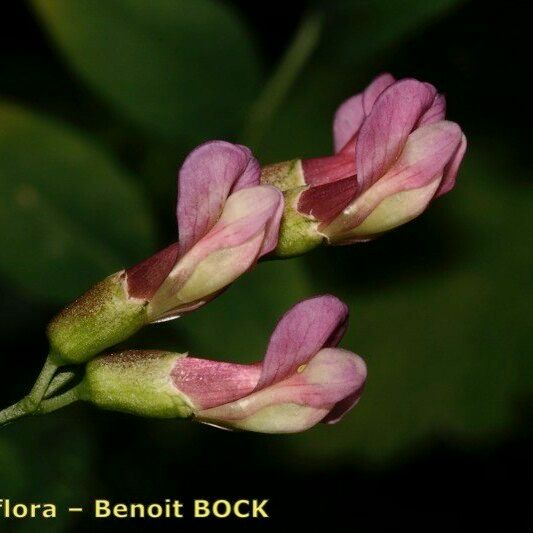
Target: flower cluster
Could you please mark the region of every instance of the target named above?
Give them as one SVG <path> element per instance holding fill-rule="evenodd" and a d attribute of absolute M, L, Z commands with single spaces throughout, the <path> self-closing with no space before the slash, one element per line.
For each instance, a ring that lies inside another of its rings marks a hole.
<path fill-rule="evenodd" d="M 298 303 L 278 322 L 262 362 L 246 365 L 190 357 L 185 354 L 147 350 L 103 353 L 128 338 L 146 324 L 176 318 L 199 308 L 217 296 L 262 258 L 291 256 L 303 253 L 320 244 L 346 244 L 369 240 L 420 215 L 432 200 L 452 190 L 467 144 L 459 125 L 445 120 L 445 99 L 432 85 L 412 79 L 397 80 L 387 73 L 375 79 L 363 92 L 350 98 L 337 109 L 333 124 L 335 154 L 311 159 L 295 159 L 262 167 L 247 147 L 223 141 L 205 142 L 190 153 L 179 170 L 177 210 L 178 237 L 175 242 L 140 263 L 106 277 L 61 311 L 49 324 L 48 335 L 51 350 L 47 363 L 29 396 L 0 414 L 0 423 L 33 412 L 47 412 L 77 399 L 87 400 L 100 407 L 144 416 L 189 418 L 220 427 L 265 432 L 303 431 L 319 422 L 335 423 L 359 400 L 366 378 L 366 366 L 359 356 L 337 347 L 347 327 L 348 308 L 334 296 L 320 296 Z M 62 365 L 85 365 L 82 381 L 66 391 Z"/>
<path fill-rule="evenodd" d="M 335 114 L 333 125 L 335 155 L 302 160 L 298 159 L 266 166 L 262 173 L 262 183 L 272 183 L 285 192 L 286 206 L 277 253 L 285 257 L 302 253 L 325 241 L 329 244 L 346 244 L 369 240 L 416 217 L 424 211 L 432 200 L 450 191 L 454 185 L 458 169 L 466 149 L 466 140 L 458 124 L 445 120 L 446 100 L 432 85 L 412 79 L 395 80 L 390 74 L 383 74 L 374 80 L 365 90 L 342 103 Z"/>

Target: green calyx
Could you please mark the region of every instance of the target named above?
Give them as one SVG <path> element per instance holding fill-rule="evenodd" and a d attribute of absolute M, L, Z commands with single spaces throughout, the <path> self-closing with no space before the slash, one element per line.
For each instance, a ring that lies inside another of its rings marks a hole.
<path fill-rule="evenodd" d="M 304 175 L 303 175 L 301 159 L 291 160 L 267 165 L 262 168 L 261 179 L 261 184 L 268 184 L 274 186 L 283 192 L 292 189 L 299 188 L 305 185 Z"/>
<path fill-rule="evenodd" d="M 145 300 L 130 298 L 127 293 L 124 272 L 122 271 L 109 276 L 95 285 L 84 294 L 61 311 L 50 323 L 47 329 L 47 333 L 52 353 L 58 364 L 79 364 L 87 361 L 107 348 L 131 336 L 148 322 Z"/>
<path fill-rule="evenodd" d="M 304 186 L 299 188 L 290 190 L 284 192 L 285 202 L 285 206 L 280 228 L 278 244 L 272 255 L 279 258 L 286 258 L 303 254 L 320 245 L 324 241 L 324 236 L 317 231 L 317 221 L 306 215 L 299 213 L 296 208 L 300 193 L 305 190 Z"/>
<path fill-rule="evenodd" d="M 298 212 L 296 206 L 300 195 L 306 188 L 301 158 L 268 165 L 262 168 L 261 183 L 274 186 L 284 193 L 285 206 L 280 228 L 278 244 L 270 257 L 286 258 L 303 254 L 320 245 L 325 238 L 317 230 L 317 223 L 313 218 Z"/>
<path fill-rule="evenodd" d="M 87 363 L 85 378 L 77 388 L 80 399 L 87 400 L 104 409 L 124 412 L 141 416 L 162 418 L 189 417 L 193 414 L 193 409 L 172 383 L 171 372 L 177 360 L 187 355 L 161 351 L 129 351 L 118 354 L 111 354 L 98 357 Z"/>

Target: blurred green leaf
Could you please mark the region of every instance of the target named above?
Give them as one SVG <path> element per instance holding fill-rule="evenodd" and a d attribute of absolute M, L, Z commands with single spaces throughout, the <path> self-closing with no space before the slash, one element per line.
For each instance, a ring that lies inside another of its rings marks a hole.
<path fill-rule="evenodd" d="M 345 282 L 344 294 L 336 294 L 349 302 L 353 318 L 343 345 L 361 354 L 368 363 L 369 373 L 367 386 L 360 403 L 351 414 L 335 427 L 320 427 L 305 436 L 295 436 L 291 441 L 298 453 L 313 454 L 327 461 L 342 461 L 354 456 L 380 461 L 409 450 L 435 436 L 453 438 L 465 443 L 481 439 L 498 439 L 513 423 L 512 414 L 517 403 L 531 394 L 530 376 L 533 370 L 530 309 L 524 295 L 532 292 L 531 270 L 533 250 L 523 239 L 531 225 L 531 191 L 502 177 L 524 170 L 515 167 L 509 154 L 501 160 L 494 156 L 494 149 L 488 147 L 483 151 L 470 149 L 456 189 L 431 209 L 446 211 L 453 227 L 463 228 L 461 233 L 450 232 L 463 252 L 454 263 L 395 285 L 379 286 L 371 274 L 366 281 L 375 290 L 354 294 Z M 320 287 L 332 284 L 325 272 L 314 281 Z M 445 246 L 442 235 L 436 235 L 433 242 L 434 247 Z M 358 262 L 365 262 L 365 248 L 362 244 L 357 254 Z M 392 256 L 389 268 L 397 268 Z M 387 238 L 394 249 L 392 233 Z M 357 265 L 353 265 L 353 275 L 357 276 Z M 413 256 L 413 269 L 419 259 Z M 423 217 L 414 224 L 425 224 Z"/>
<path fill-rule="evenodd" d="M 230 134 L 239 126 L 257 88 L 259 74 L 257 62 L 249 34 L 238 15 L 227 4 L 210 0 L 160 0 L 156 3 L 142 0 L 32 0 L 35 8 L 60 48 L 76 71 L 96 89 L 116 108 L 152 133 L 170 137 L 183 136 L 196 141 L 210 137 Z"/>
<path fill-rule="evenodd" d="M 297 84 L 291 95 L 276 114 L 276 117 L 269 126 L 267 134 L 252 148 L 262 162 L 267 163 L 299 157 L 316 157 L 322 155 L 326 155 L 332 151 L 332 121 L 334 112 L 336 108 L 346 95 L 343 91 L 343 82 L 331 85 L 332 78 L 343 79 L 328 65 L 313 65 L 308 68 L 305 75 Z"/>
<path fill-rule="evenodd" d="M 78 507 L 87 505 L 93 494 L 91 493 L 94 446 L 92 435 L 72 415 L 71 411 L 38 418 L 34 418 L 22 420 L 2 429 L 0 436 L 0 493 L 4 499 L 10 499 L 12 503 L 54 503 L 57 507 L 57 517 L 48 519 L 2 520 L 2 531 L 13 533 L 32 533 L 46 530 L 47 533 L 58 533 L 68 530 L 76 515 L 68 512 L 68 506 Z"/>
<path fill-rule="evenodd" d="M 360 1 L 342 0 L 329 5 L 329 37 L 324 44 L 324 55 L 334 54 L 335 60 L 356 65 L 361 65 L 374 55 L 392 46 L 401 39 L 425 28 L 430 22 L 448 14 L 455 7 L 466 0 L 404 0 L 400 2 L 377 0 L 364 0 Z"/>
<path fill-rule="evenodd" d="M 431 2 L 424 0 L 407 0 L 403 2 L 385 2 L 381 0 L 341 1 L 328 2 L 326 8 L 322 10 L 323 18 L 313 18 L 314 14 L 305 19 L 290 48 L 254 106 L 244 138 L 260 153 L 266 156 L 266 161 L 308 154 L 317 156 L 316 149 L 325 145 L 324 139 L 331 134 L 331 124 L 334 111 L 341 102 L 352 94 L 363 89 L 376 74 L 375 60 L 379 53 L 385 50 L 394 50 L 394 46 L 405 37 L 425 28 L 434 20 L 447 14 L 464 0 L 438 0 Z M 291 65 L 303 72 L 296 81 L 286 69 Z M 309 26 L 320 20 L 320 26 Z"/>
<path fill-rule="evenodd" d="M 313 11 L 303 18 L 292 40 L 271 77 L 264 86 L 260 95 L 254 104 L 250 112 L 243 135 L 246 144 L 253 144 L 257 143 L 266 130 L 271 120 L 293 85 L 298 78 L 301 70 L 305 67 L 319 42 L 323 18 L 320 12 Z"/>
<path fill-rule="evenodd" d="M 141 258 L 154 248 L 154 226 L 141 191 L 133 180 L 104 152 L 80 134 L 59 123 L 9 104 L 0 104 L 0 259 L 0 272 L 19 287 L 32 295 L 60 303 L 77 295 L 91 283 Z"/>

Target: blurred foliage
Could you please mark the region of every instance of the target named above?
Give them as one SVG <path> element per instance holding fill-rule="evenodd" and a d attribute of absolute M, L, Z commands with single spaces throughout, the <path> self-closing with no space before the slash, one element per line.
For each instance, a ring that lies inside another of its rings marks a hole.
<path fill-rule="evenodd" d="M 329 9 L 328 26 L 322 50 L 323 57 L 330 57 L 335 54 L 336 61 L 351 68 L 355 65 L 361 65 L 375 54 L 391 47 L 405 36 L 414 34 L 425 28 L 431 22 L 449 13 L 464 0 L 404 0 L 400 2 L 377 0 L 336 0 L 330 4 Z"/>
<path fill-rule="evenodd" d="M 532 250 L 524 240 L 531 223 L 531 169 L 520 158 L 520 140 L 501 132 L 507 124 L 493 124 L 484 104 L 496 95 L 480 96 L 469 74 L 483 56 L 492 79 L 493 64 L 503 65 L 502 59 L 481 48 L 472 60 L 464 47 L 483 4 L 466 13 L 467 2 L 449 0 L 392 2 L 374 1 L 304 2 L 292 12 L 291 25 L 277 12 L 259 24 L 268 6 L 209 1 L 71 0 L 32 0 L 37 17 L 80 80 L 72 85 L 68 71 L 56 71 L 68 81 L 63 92 L 48 95 L 58 116 L 46 118 L 23 107 L 33 99 L 15 93 L 0 106 L 0 267 L 3 297 L 0 312 L 10 317 L 0 324 L 0 333 L 17 347 L 23 334 L 36 350 L 43 348 L 44 319 L 98 278 L 139 259 L 176 236 L 173 219 L 174 174 L 182 156 L 197 143 L 214 136 L 247 140 L 245 128 L 258 101 L 263 118 L 254 123 L 253 150 L 264 163 L 296 156 L 322 155 L 331 151 L 331 117 L 337 105 L 384 68 L 438 82 L 450 102 L 451 118 L 464 125 L 471 145 L 455 191 L 439 201 L 418 220 L 374 242 L 343 248 L 325 248 L 295 260 L 262 262 L 209 305 L 176 322 L 151 326 L 129 341 L 127 346 L 168 348 L 214 358 L 249 361 L 261 358 L 277 318 L 297 300 L 319 293 L 334 293 L 351 305 L 351 326 L 343 344 L 364 356 L 369 366 L 369 381 L 359 406 L 337 426 L 320 427 L 295 436 L 232 435 L 169 421 L 148 421 L 98 412 L 101 435 L 127 435 L 129 446 L 117 451 L 106 442 L 99 471 L 108 487 L 138 486 L 127 462 L 149 449 L 159 451 L 158 465 L 134 465 L 145 472 L 141 481 L 156 490 L 165 469 L 185 467 L 183 457 L 202 457 L 195 468 L 213 477 L 212 449 L 243 453 L 281 471 L 285 464 L 345 465 L 366 462 L 387 463 L 438 437 L 463 445 L 500 440 L 517 422 L 516 405 L 531 398 L 530 277 Z M 0 435 L 0 480 L 27 500 L 32 498 L 31 465 L 42 455 L 41 436 L 60 431 L 72 441 L 82 479 L 91 460 L 91 438 L 82 446 L 89 422 L 63 426 L 64 415 L 60 414 L 11 426 Z M 325 23 L 314 29 L 303 53 L 289 54 L 295 34 L 318 14 Z M 27 363 L 21 360 L 6 393 L 6 404 L 28 386 Z M 84 102 L 80 116 L 60 109 L 58 96 Z M 63 447 L 45 453 L 52 466 L 63 461 Z M 61 482 L 78 491 L 83 489 L 66 474 Z M 449 35 L 462 28 L 462 39 L 452 44 Z M 261 74 L 268 63 L 274 64 L 265 84 Z M 255 53 L 262 33 L 264 58 Z M 78 128 L 61 123 L 67 115 Z M 272 455 L 271 463 L 263 456 L 266 447 Z M 84 419 L 88 408 L 74 411 Z M 36 98 L 47 101 L 36 86 Z"/>
<path fill-rule="evenodd" d="M 50 119 L 43 118 L 29 111 L 6 104 L 0 104 L 0 245 L 3 251 L 0 270 L 23 290 L 37 296 L 61 303 L 76 296 L 91 283 L 122 267 L 126 262 L 141 258 L 153 249 L 155 227 L 139 187 L 109 156 L 80 134 Z"/>
<path fill-rule="evenodd" d="M 240 123 L 258 85 L 260 69 L 251 38 L 235 11 L 225 4 L 212 0 L 160 0 L 153 2 L 138 0 L 113 0 L 94 2 L 83 0 L 33 0 L 36 10 L 74 69 L 119 111 L 153 133 L 166 137 L 183 137 L 196 142 L 205 137 L 228 135 Z"/>
<path fill-rule="evenodd" d="M 76 507 L 91 495 L 93 485 L 92 466 L 94 457 L 94 446 L 91 428 L 81 421 L 73 419 L 72 412 L 50 419 L 26 419 L 18 424 L 3 428 L 0 437 L 0 492 L 3 498 L 9 498 L 12 502 L 42 502 L 57 504 L 57 519 L 46 519 L 46 532 L 53 533 L 63 531 L 75 520 L 76 516 L 65 511 L 68 506 Z M 2 530 L 14 533 L 30 533 L 42 531 L 45 523 L 41 520 L 11 520 L 7 523 L 3 520 Z M 57 434 L 68 435 L 68 439 L 56 440 Z M 55 442 L 54 453 L 49 453 L 50 442 Z"/>

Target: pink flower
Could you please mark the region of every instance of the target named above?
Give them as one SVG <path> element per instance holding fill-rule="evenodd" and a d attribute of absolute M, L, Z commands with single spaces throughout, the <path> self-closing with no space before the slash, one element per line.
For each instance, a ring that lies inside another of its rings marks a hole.
<path fill-rule="evenodd" d="M 370 239 L 414 218 L 424 211 L 432 200 L 450 191 L 454 185 L 458 169 L 466 149 L 466 140 L 458 124 L 445 120 L 445 100 L 432 85 L 412 79 L 395 80 L 390 74 L 383 74 L 374 80 L 365 91 L 350 98 L 339 107 L 335 115 L 333 127 L 335 155 L 304 160 L 298 166 L 292 163 L 290 181 L 292 187 L 303 187 L 300 193 L 292 199 L 292 206 L 296 212 L 314 222 L 313 230 L 331 244 L 345 244 Z M 263 170 L 263 181 L 279 184 L 284 167 L 279 164 Z"/>
<path fill-rule="evenodd" d="M 178 360 L 172 372 L 173 385 L 187 397 L 199 421 L 220 426 L 254 431 L 279 433 L 302 431 L 321 421 L 331 423 L 338 421 L 359 399 L 366 377 L 366 368 L 362 359 L 352 353 L 336 347 L 347 327 L 348 310 L 345 305 L 333 296 L 322 296 L 301 302 L 284 315 L 273 333 L 263 362 L 251 365 L 243 365 L 188 358 Z"/>
<path fill-rule="evenodd" d="M 303 301 L 296 305 L 283 316 L 272 335 L 265 358 L 262 362 L 248 365 L 213 361 L 164 352 L 129 352 L 99 357 L 88 364 L 81 396 L 104 408 L 124 411 L 149 416 L 172 417 L 192 417 L 201 422 L 221 427 L 271 433 L 282 433 L 303 431 L 320 422 L 335 423 L 356 404 L 362 392 L 366 378 L 366 367 L 360 356 L 336 347 L 346 330 L 348 315 L 347 307 L 334 296 L 320 296 Z"/>
<path fill-rule="evenodd" d="M 98 283 L 57 315 L 48 326 L 48 336 L 51 348 L 57 361 L 70 364 L 83 362 L 133 334 L 147 323 L 170 319 L 197 308 L 215 297 L 240 276 L 254 266 L 260 257 L 272 251 L 276 246 L 284 202 L 281 192 L 273 186 L 260 184 L 260 169 L 257 161 L 246 147 L 221 141 L 212 141 L 197 147 L 186 159 L 179 173 L 177 212 L 179 240 L 151 257 L 128 269 L 117 272 Z"/>
<path fill-rule="evenodd" d="M 127 287 L 129 296 L 148 300 L 148 314 L 152 320 L 166 319 L 196 308 L 213 298 L 237 278 L 252 267 L 260 257 L 274 249 L 277 242 L 279 225 L 283 207 L 283 196 L 272 186 L 260 185 L 260 166 L 248 148 L 222 141 L 211 141 L 196 148 L 186 159 L 179 173 L 179 192 L 177 210 L 179 241 L 148 259 L 126 271 Z"/>

